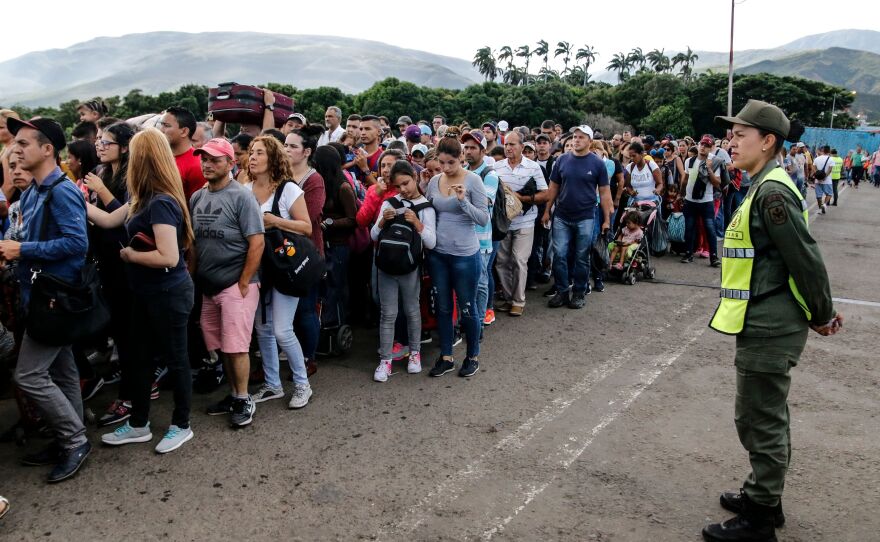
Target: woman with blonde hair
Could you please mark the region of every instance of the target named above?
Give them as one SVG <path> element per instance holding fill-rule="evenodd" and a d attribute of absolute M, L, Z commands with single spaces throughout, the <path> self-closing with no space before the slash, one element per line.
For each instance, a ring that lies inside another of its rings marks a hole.
<path fill-rule="evenodd" d="M 9 156 L 11 152 L 11 147 L 14 141 L 14 137 L 11 132 L 7 129 L 7 120 L 10 118 L 20 119 L 19 113 L 9 109 L 0 109 L 0 183 L 5 200 L 7 201 L 12 197 L 14 190 L 11 180 L 11 173 L 9 167 Z"/>
<path fill-rule="evenodd" d="M 174 408 L 170 427 L 156 447 L 158 454 L 175 450 L 194 436 L 190 424 L 191 390 L 192 382 L 187 352 L 187 323 L 193 304 L 193 285 L 184 260 L 184 253 L 192 244 L 194 236 L 182 183 L 169 143 L 163 134 L 154 127 L 134 135 L 129 144 L 129 163 L 127 179 L 129 202 L 110 214 L 88 204 L 88 219 L 104 229 L 125 224 L 129 244 L 120 250 L 120 257 L 126 264 L 127 277 L 132 294 L 131 343 L 133 355 L 131 417 L 124 425 L 101 437 L 104 444 L 115 445 L 149 441 L 153 438 L 149 425 L 150 398 L 156 358 L 166 361 L 170 380 L 173 386 Z"/>

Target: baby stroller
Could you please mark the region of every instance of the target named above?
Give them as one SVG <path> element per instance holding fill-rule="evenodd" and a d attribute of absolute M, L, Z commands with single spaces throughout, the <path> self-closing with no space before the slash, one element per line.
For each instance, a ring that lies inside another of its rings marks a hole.
<path fill-rule="evenodd" d="M 629 210 L 638 212 L 640 219 L 640 224 L 643 234 L 639 243 L 628 246 L 625 263 L 622 269 L 617 269 L 612 265 L 608 271 L 609 276 L 617 278 L 624 284 L 634 285 L 637 281 L 637 275 L 641 274 L 643 278 L 649 280 L 655 278 L 655 269 L 652 264 L 652 259 L 647 231 L 648 227 L 654 220 L 658 211 L 656 203 L 649 202 L 640 202 L 631 207 L 627 207 L 624 213 L 620 213 L 621 219 L 617 226 L 614 237 L 616 239 L 622 229 L 626 227 L 623 219 Z M 609 245 L 609 252 L 614 246 L 614 240 Z"/>

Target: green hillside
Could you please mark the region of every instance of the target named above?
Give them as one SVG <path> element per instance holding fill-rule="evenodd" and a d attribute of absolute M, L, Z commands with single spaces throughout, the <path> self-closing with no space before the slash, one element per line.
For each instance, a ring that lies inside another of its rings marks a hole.
<path fill-rule="evenodd" d="M 780 59 L 763 61 L 735 70 L 739 73 L 747 74 L 766 73 L 801 77 L 825 82 L 857 91 L 857 96 L 854 106 L 855 110 L 866 112 L 873 117 L 880 112 L 880 59 L 880 55 L 874 53 L 836 47 L 827 49 L 801 52 Z"/>

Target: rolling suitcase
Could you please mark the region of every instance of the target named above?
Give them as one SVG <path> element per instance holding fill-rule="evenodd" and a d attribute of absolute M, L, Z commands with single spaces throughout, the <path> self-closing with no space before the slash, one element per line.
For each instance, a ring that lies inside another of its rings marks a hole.
<path fill-rule="evenodd" d="M 218 87 L 209 89 L 208 108 L 214 119 L 228 123 L 261 125 L 264 109 L 263 91 L 257 87 L 230 82 L 218 84 Z M 275 102 L 274 119 L 276 128 L 280 128 L 287 120 L 288 116 L 293 112 L 294 103 L 291 98 L 275 92 Z"/>

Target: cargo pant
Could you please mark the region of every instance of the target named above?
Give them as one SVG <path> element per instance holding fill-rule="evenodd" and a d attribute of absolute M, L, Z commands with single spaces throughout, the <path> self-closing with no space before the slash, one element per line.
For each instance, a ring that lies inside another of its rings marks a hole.
<path fill-rule="evenodd" d="M 735 422 L 740 442 L 749 454 L 751 470 L 743 484 L 743 489 L 752 501 L 762 505 L 771 506 L 778 504 L 783 493 L 785 477 L 791 458 L 790 420 L 787 398 L 790 386 L 790 369 L 796 365 L 805 346 L 808 329 L 791 334 L 769 338 L 736 336 L 736 387 Z"/>

